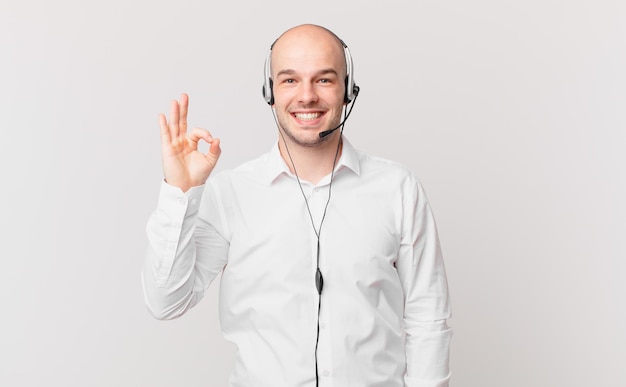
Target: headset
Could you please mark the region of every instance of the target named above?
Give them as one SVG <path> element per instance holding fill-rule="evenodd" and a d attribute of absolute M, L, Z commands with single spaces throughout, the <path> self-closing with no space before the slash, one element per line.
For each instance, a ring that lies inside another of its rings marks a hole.
<path fill-rule="evenodd" d="M 339 41 L 343 48 L 345 57 L 346 71 L 344 101 L 346 104 L 352 102 L 359 92 L 359 86 L 355 85 L 353 63 L 349 48 L 344 42 L 344 41 L 331 31 L 326 29 L 330 33 Z M 273 48 L 278 38 L 270 47 L 264 66 L 264 83 L 262 87 L 262 94 L 264 99 L 270 106 L 274 105 L 273 84 L 273 80 L 271 77 L 271 56 Z"/>
<path fill-rule="evenodd" d="M 313 229 L 317 237 L 317 245 L 316 254 L 317 266 L 315 274 L 315 285 L 318 293 L 317 324 L 317 331 L 315 349 L 315 375 L 316 387 L 319 386 L 318 357 L 318 349 L 320 330 L 319 322 L 321 306 L 321 298 L 324 282 L 320 266 L 320 235 L 330 200 L 334 171 L 338 156 L 341 142 L 338 140 L 329 186 L 329 194 L 319 226 L 320 227 L 316 229 L 307 198 L 302 187 L 302 185 L 288 147 L 285 141 L 286 150 L 290 160 L 301 192 L 303 196 Z M 352 110 L 355 101 L 359 93 L 360 88 L 355 84 L 354 77 L 353 63 L 349 48 L 336 34 L 326 28 L 322 27 L 332 35 L 339 41 L 343 48 L 346 66 L 346 70 L 344 100 L 344 119 L 335 127 L 319 133 L 319 137 L 324 138 L 340 128 L 343 133 L 343 127 Z M 271 60 L 272 50 L 279 37 L 271 46 L 265 61 L 264 70 L 264 82 L 262 88 L 262 95 L 266 103 L 272 108 L 275 102 L 273 92 L 273 81 L 271 77 Z M 272 109 L 274 118 L 276 124 L 280 130 L 280 126 L 273 108 Z M 351 104 L 349 110 L 346 108 L 349 103 Z M 282 131 L 280 133 L 282 137 Z"/>

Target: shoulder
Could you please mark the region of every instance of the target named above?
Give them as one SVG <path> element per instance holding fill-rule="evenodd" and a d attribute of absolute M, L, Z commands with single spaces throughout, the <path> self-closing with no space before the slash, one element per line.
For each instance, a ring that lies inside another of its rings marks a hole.
<path fill-rule="evenodd" d="M 361 174 L 364 178 L 370 178 L 374 177 L 383 178 L 388 181 L 407 182 L 405 183 L 419 184 L 419 179 L 409 167 L 401 163 L 382 157 L 358 150 L 354 150 L 358 156 Z"/>
<path fill-rule="evenodd" d="M 389 198 L 396 198 L 402 202 L 407 203 L 413 203 L 420 202 L 424 204 L 428 203 L 426 192 L 419 178 L 410 167 L 404 164 L 359 150 L 355 150 L 356 155 L 358 156 L 360 172 L 359 174 L 360 186 L 364 187 L 368 192 L 378 192 L 383 193 Z"/>

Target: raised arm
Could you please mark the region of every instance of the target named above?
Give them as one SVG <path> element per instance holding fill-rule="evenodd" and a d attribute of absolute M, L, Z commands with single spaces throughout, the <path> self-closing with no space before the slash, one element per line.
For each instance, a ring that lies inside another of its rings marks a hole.
<path fill-rule="evenodd" d="M 220 154 L 219 140 L 215 138 L 206 130 L 194 128 L 188 134 L 187 127 L 188 95 L 183 94 L 180 101 L 172 101 L 169 122 L 162 113 L 159 118 L 161 131 L 163 164 L 165 180 L 162 184 L 157 207 L 150 217 L 147 225 L 148 247 L 142 273 L 142 278 L 145 300 L 148 309 L 156 318 L 163 319 L 175 318 L 183 314 L 198 302 L 212 281 L 224 267 L 227 255 L 228 244 L 206 219 L 200 220 L 199 213 L 201 204 L 206 207 L 209 202 L 213 203 L 211 195 L 203 202 L 204 183 L 215 166 Z M 204 154 L 198 150 L 198 143 L 202 140 L 210 144 L 208 152 Z M 213 204 L 210 213 L 215 213 Z"/>

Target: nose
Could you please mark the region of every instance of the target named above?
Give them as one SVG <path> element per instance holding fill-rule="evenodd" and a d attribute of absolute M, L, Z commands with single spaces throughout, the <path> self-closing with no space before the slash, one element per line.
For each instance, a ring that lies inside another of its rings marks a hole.
<path fill-rule="evenodd" d="M 301 82 L 299 86 L 298 95 L 298 102 L 302 104 L 308 104 L 313 103 L 318 101 L 319 97 L 317 91 L 313 82 Z"/>

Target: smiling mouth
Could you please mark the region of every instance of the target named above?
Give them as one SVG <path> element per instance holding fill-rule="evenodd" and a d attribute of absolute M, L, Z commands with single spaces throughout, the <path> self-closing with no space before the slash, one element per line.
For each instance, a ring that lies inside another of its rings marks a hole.
<path fill-rule="evenodd" d="M 293 113 L 294 117 L 301 121 L 311 121 L 315 120 L 321 116 L 322 116 L 322 112 L 311 112 L 309 113 Z"/>

